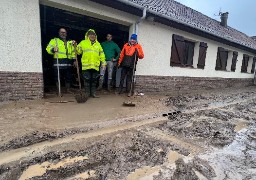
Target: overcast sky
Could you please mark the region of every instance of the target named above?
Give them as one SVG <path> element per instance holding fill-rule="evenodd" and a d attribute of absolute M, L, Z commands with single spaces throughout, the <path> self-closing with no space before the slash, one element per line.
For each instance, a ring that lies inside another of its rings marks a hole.
<path fill-rule="evenodd" d="M 228 25 L 250 36 L 256 36 L 256 16 L 255 12 L 256 4 L 256 0 L 174 0 L 179 2 L 208 16 L 219 21 L 220 21 L 220 17 L 218 16 L 214 16 L 214 14 L 218 14 L 220 7 L 222 12 L 229 12 L 228 23 Z"/>

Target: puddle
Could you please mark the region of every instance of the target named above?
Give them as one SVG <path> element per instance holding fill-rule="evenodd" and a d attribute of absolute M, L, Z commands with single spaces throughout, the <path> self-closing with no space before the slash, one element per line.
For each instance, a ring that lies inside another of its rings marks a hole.
<path fill-rule="evenodd" d="M 175 151 L 170 151 L 168 154 L 168 162 L 171 163 L 175 163 L 176 159 L 177 161 L 178 159 L 184 157 L 182 155 Z"/>
<path fill-rule="evenodd" d="M 225 103 L 224 102 L 220 102 L 216 101 L 217 102 L 211 102 L 210 101 L 209 106 L 214 107 L 220 107 L 224 105 Z"/>
<path fill-rule="evenodd" d="M 234 129 L 235 132 L 238 132 L 243 129 L 247 127 L 248 125 L 248 123 L 244 121 L 239 121 L 236 125 Z"/>
<path fill-rule="evenodd" d="M 79 174 L 74 177 L 68 180 L 86 179 L 93 178 L 97 176 L 95 175 L 96 171 L 92 170 L 90 170 L 90 171 Z"/>
<path fill-rule="evenodd" d="M 249 130 L 245 128 L 241 130 L 237 134 L 234 141 L 229 145 L 224 147 L 223 149 L 216 149 L 212 152 L 204 155 L 200 155 L 199 157 L 208 161 L 210 165 L 214 168 L 215 171 L 218 176 L 216 179 L 254 179 L 251 177 L 256 177 L 255 161 L 256 157 L 256 153 L 255 149 L 256 147 L 256 143 L 252 143 L 252 140 L 250 134 L 250 130 Z M 254 129 L 253 127 L 250 129 Z"/>
<path fill-rule="evenodd" d="M 160 166 L 152 167 L 146 167 L 148 166 L 144 167 L 140 169 L 136 169 L 135 172 L 133 172 L 127 176 L 126 180 L 153 180 L 153 176 L 158 175 L 160 168 Z"/>
<path fill-rule="evenodd" d="M 89 158 L 85 156 L 76 156 L 78 157 L 71 158 L 71 157 L 63 159 L 63 160 L 55 164 L 47 161 L 41 164 L 36 164 L 29 167 L 27 168 L 29 169 L 25 170 L 19 179 L 20 180 L 26 180 L 32 178 L 32 177 L 41 176 L 46 173 L 47 170 L 52 170 L 57 169 L 64 166 L 72 164 L 79 161 L 88 160 Z"/>

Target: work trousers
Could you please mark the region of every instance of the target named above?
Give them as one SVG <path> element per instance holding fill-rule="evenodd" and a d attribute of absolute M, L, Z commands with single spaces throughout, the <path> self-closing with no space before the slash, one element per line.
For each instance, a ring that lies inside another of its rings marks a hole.
<path fill-rule="evenodd" d="M 130 92 L 132 83 L 133 69 L 132 67 L 122 67 L 121 74 L 119 89 L 119 91 L 122 91 L 125 78 L 126 78 L 126 86 L 127 92 Z"/>
<path fill-rule="evenodd" d="M 63 79 L 64 79 L 66 84 L 69 83 L 71 83 L 72 76 L 72 72 L 73 64 L 74 61 L 69 59 L 59 59 L 59 66 L 60 76 L 60 80 Z M 58 74 L 57 65 L 57 61 L 58 60 L 54 59 L 54 78 L 55 82 L 58 82 Z"/>
<path fill-rule="evenodd" d="M 88 95 L 94 95 L 96 91 L 97 79 L 99 76 L 99 72 L 93 69 L 90 69 L 82 71 L 83 75 L 84 81 L 85 90 Z"/>
<path fill-rule="evenodd" d="M 107 62 L 107 66 L 108 78 L 110 80 L 112 80 L 114 66 L 115 67 L 117 63 L 118 62 L 106 61 Z M 104 76 L 105 74 L 106 68 L 101 68 L 100 73 L 100 74 Z"/>

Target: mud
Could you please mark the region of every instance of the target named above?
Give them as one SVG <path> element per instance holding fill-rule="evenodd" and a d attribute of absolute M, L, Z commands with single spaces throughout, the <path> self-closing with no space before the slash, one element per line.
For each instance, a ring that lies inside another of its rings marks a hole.
<path fill-rule="evenodd" d="M 181 179 L 185 180 L 230 179 L 255 179 L 256 175 L 256 87 L 238 89 L 228 89 L 204 92 L 197 92 L 168 97 L 163 96 L 147 102 L 147 95 L 136 101 L 144 104 L 132 113 L 133 109 L 124 109 L 127 113 L 134 116 L 116 117 L 114 119 L 94 122 L 88 121 L 86 126 L 82 125 L 85 121 L 71 123 L 66 119 L 61 128 L 43 129 L 17 136 L 9 137 L 10 141 L 5 138 L 5 143 L 0 146 L 0 154 L 1 158 L 6 154 L 23 152 L 18 156 L 14 156 L 0 166 L 0 179 L 30 179 L 34 180 L 47 179 L 63 179 L 67 180 L 80 179 L 101 180 L 105 179 L 152 180 L 174 180 Z M 156 118 L 161 117 L 161 111 L 167 114 L 174 110 L 180 110 L 181 113 L 173 114 L 160 121 Z M 165 102 L 166 107 L 161 110 L 162 105 L 153 103 Z M 143 115 L 138 112 L 145 110 Z M 18 114 L 23 114 L 22 109 Z M 4 117 L 16 117 L 12 115 Z M 153 121 L 158 122 L 154 125 Z"/>
<path fill-rule="evenodd" d="M 77 151 L 65 151 L 57 153 L 55 152 L 48 153 L 43 156 L 35 158 L 29 161 L 23 161 L 13 166 L 2 166 L 0 170 L 2 179 L 17 179 L 21 176 L 21 172 L 33 165 L 48 162 L 54 162 L 55 164 L 69 157 L 86 156 L 88 159 L 72 163 L 72 165 L 68 165 L 54 169 L 48 168 L 42 176 L 37 176 L 30 179 L 62 179 L 73 176 L 77 174 L 91 170 L 95 170 L 95 178 L 98 179 L 102 176 L 112 179 L 121 179 L 127 176 L 129 172 L 135 171 L 135 169 L 144 166 L 154 166 L 162 164 L 167 153 L 171 147 L 168 143 L 151 138 L 148 137 L 139 132 L 127 131 L 126 132 L 115 134 L 114 136 L 104 137 L 99 141 L 92 144 L 85 144 L 83 150 Z M 161 151 L 159 151 L 159 147 L 161 147 Z"/>
<path fill-rule="evenodd" d="M 49 140 L 66 137 L 74 134 L 91 131 L 93 129 L 70 129 L 72 130 L 67 130 L 63 132 L 41 132 L 37 131 L 33 132 L 30 134 L 25 135 L 18 138 L 16 138 L 5 144 L 0 146 L 0 152 L 12 149 L 18 149 L 16 148 L 26 147 L 30 145 L 38 143 Z"/>

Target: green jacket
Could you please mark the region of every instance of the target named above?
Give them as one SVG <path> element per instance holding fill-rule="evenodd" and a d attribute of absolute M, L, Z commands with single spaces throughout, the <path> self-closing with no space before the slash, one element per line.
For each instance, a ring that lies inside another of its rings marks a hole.
<path fill-rule="evenodd" d="M 101 44 L 101 45 L 103 49 L 104 53 L 106 57 L 106 61 L 111 61 L 113 58 L 117 60 L 119 59 L 120 53 L 121 51 L 117 44 L 112 41 L 108 42 L 110 41 L 106 41 L 102 43 Z M 118 54 L 117 55 L 117 56 L 114 55 Z"/>

